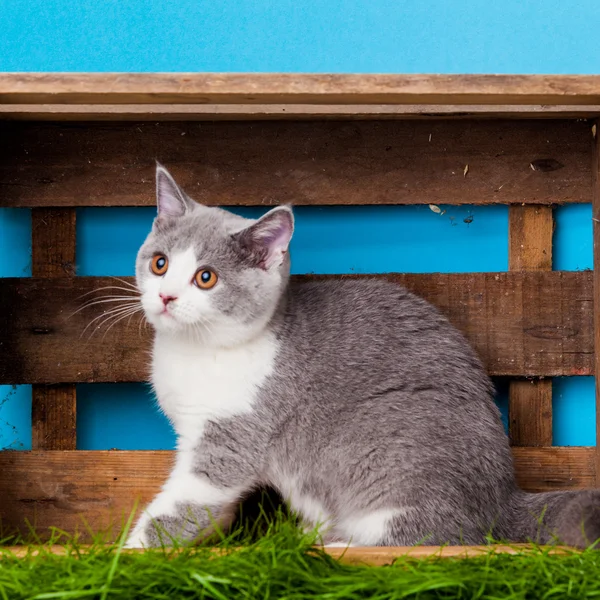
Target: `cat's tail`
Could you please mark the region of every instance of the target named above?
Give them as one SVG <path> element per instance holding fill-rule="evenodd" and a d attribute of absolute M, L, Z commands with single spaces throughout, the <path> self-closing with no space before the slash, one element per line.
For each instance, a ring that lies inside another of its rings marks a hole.
<path fill-rule="evenodd" d="M 512 505 L 509 509 L 506 537 L 516 542 L 534 541 L 541 544 L 560 543 L 581 548 L 587 547 L 600 539 L 600 490 L 593 490 L 535 493 L 527 493 L 520 490 L 514 493 Z"/>

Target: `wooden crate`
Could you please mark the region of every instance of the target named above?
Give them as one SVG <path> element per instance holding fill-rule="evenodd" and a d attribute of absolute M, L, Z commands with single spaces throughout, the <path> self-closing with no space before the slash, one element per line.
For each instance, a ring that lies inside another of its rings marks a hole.
<path fill-rule="evenodd" d="M 148 333 L 140 339 L 137 326 L 121 322 L 102 340 L 80 337 L 89 315 L 67 316 L 79 306 L 81 295 L 111 283 L 102 277 L 75 277 L 76 208 L 86 206 L 148 206 L 154 204 L 154 159 L 162 160 L 186 189 L 205 204 L 226 206 L 291 202 L 297 205 L 383 204 L 509 204 L 509 269 L 507 273 L 383 275 L 410 288 L 441 308 L 477 349 L 492 375 L 510 378 L 510 429 L 519 481 L 528 491 L 593 487 L 600 484 L 600 452 L 594 447 L 552 447 L 552 376 L 594 375 L 598 365 L 600 278 L 597 272 L 552 272 L 553 206 L 593 201 L 595 242 L 600 242 L 600 161 L 596 131 L 600 108 L 600 76 L 472 76 L 117 74 L 1 74 L 0 79 L 0 207 L 31 207 L 33 278 L 0 279 L 0 384 L 33 383 L 33 451 L 0 453 L 0 516 L 5 527 L 22 527 L 25 518 L 42 530 L 53 525 L 72 532 L 86 523 L 94 530 L 120 523 L 137 501 L 149 502 L 168 472 L 173 453 L 153 451 L 76 451 L 76 383 L 141 381 L 147 378 Z"/>

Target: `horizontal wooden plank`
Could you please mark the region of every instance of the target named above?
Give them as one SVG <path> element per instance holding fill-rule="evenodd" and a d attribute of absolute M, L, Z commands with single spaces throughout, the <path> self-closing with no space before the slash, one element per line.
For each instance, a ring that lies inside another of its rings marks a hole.
<path fill-rule="evenodd" d="M 53 526 L 68 531 L 85 531 L 85 523 L 93 531 L 105 530 L 112 527 L 114 536 L 137 505 L 140 509 L 156 494 L 167 475 L 173 459 L 173 453 L 169 451 L 36 451 L 32 452 L 0 452 L 0 512 L 3 528 L 21 530 L 26 519 L 41 533 Z M 593 487 L 594 467 L 593 448 L 582 447 L 566 448 L 513 448 L 516 468 L 521 485 L 532 491 L 552 489 Z"/>
<path fill-rule="evenodd" d="M 93 104 L 228 103 L 261 104 L 265 103 L 350 104 L 503 104 L 509 105 L 554 104 L 600 104 L 600 76 L 560 75 L 417 75 L 351 74 L 271 74 L 173 73 L 5 73 L 0 76 L 0 103 L 71 104 Z"/>
<path fill-rule="evenodd" d="M 413 558 L 471 558 L 499 554 L 515 555 L 534 551 L 534 546 L 530 544 L 519 543 L 510 545 L 498 544 L 474 546 L 432 546 L 358 547 L 322 547 L 325 553 L 344 564 L 353 565 L 360 565 L 381 566 L 393 564 L 396 560 L 408 557 Z M 46 545 L 30 546 L 19 545 L 17 546 L 0 546 L 0 558 L 21 558 L 46 555 L 65 556 L 69 553 L 70 547 L 63 545 Z M 569 555 L 579 550 L 563 546 L 545 546 L 540 549 L 550 554 Z M 140 548 L 125 548 L 120 551 L 124 554 L 136 554 L 147 551 Z M 212 550 L 216 556 L 222 555 L 228 552 L 235 552 L 237 548 L 222 549 L 217 547 Z M 83 544 L 77 546 L 78 556 L 85 556 L 91 547 Z"/>
<path fill-rule="evenodd" d="M 595 447 L 512 447 L 515 463 L 515 467 L 519 484 L 523 489 L 533 492 L 540 492 L 564 489 L 581 489 L 596 488 Z"/>
<path fill-rule="evenodd" d="M 295 205 L 478 204 L 505 203 L 554 204 L 591 201 L 591 127 L 587 122 L 565 120 L 389 121 L 305 121 L 124 123 L 66 123 L 0 122 L 0 206 L 22 207 L 75 206 L 149 206 L 155 204 L 154 170 L 157 159 L 167 166 L 190 196 L 208 205 L 271 205 L 290 202 Z"/>
<path fill-rule="evenodd" d="M 406 286 L 438 307 L 468 338 L 482 358 L 492 376 L 539 376 L 588 375 L 593 373 L 592 272 L 515 272 L 510 273 L 442 274 L 393 274 L 378 276 Z M 122 284 L 110 278 L 77 277 L 71 280 L 19 279 L 0 279 L 0 309 L 5 316 L 1 339 L 0 384 L 142 381 L 147 378 L 150 331 L 141 327 L 137 318 L 123 320 L 110 329 L 105 325 L 95 330 L 107 305 L 94 305 L 72 315 L 85 301 L 99 298 L 108 292 L 99 288 Z M 295 277 L 292 285 L 299 285 L 311 277 Z"/>
<path fill-rule="evenodd" d="M 376 119 L 436 119 L 445 118 L 462 119 L 485 118 L 508 118 L 512 119 L 551 118 L 595 118 L 600 116 L 600 105 L 463 105 L 383 104 L 375 105 L 263 104 L 119 104 L 0 104 L 0 119 L 44 121 L 133 121 L 255 120 Z"/>

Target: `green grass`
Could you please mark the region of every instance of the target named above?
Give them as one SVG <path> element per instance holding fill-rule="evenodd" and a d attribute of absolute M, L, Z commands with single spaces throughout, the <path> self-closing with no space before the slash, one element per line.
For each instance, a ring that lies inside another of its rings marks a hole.
<path fill-rule="evenodd" d="M 0 561 L 0 599 L 148 599 L 209 598 L 218 600 L 249 599 L 286 599 L 323 598 L 330 599 L 369 598 L 472 599 L 476 598 L 555 599 L 600 597 L 600 552 L 591 550 L 559 556 L 535 547 L 518 555 L 487 555 L 470 559 L 400 559 L 391 567 L 360 567 L 341 564 L 313 546 L 315 536 L 302 534 L 289 519 L 282 517 L 257 530 L 242 530 L 220 540 L 217 545 L 224 551 L 219 554 L 207 545 L 192 549 L 162 549 L 133 554 L 122 551 L 120 544 L 108 545 L 97 542 L 83 551 L 76 541 L 65 541 L 66 556 L 53 555 L 45 546 L 30 546 L 27 557 L 19 558 L 4 552 Z"/>

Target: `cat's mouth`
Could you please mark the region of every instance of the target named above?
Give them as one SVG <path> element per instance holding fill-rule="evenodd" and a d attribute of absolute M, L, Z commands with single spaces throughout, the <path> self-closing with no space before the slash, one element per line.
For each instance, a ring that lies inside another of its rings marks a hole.
<path fill-rule="evenodd" d="M 167 308 L 169 307 L 164 307 L 162 311 L 158 314 L 159 318 L 170 320 L 175 320 L 175 318 L 171 311 Z"/>

